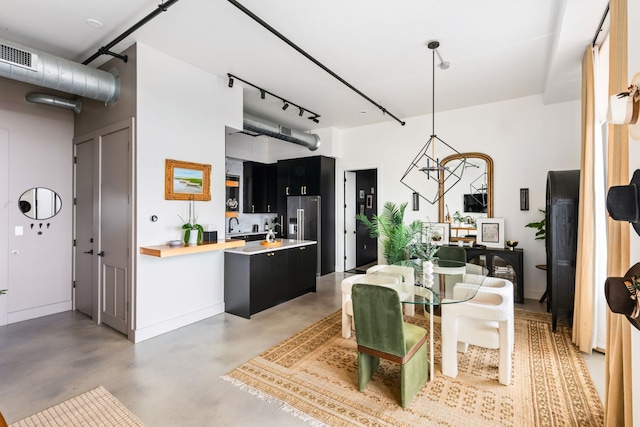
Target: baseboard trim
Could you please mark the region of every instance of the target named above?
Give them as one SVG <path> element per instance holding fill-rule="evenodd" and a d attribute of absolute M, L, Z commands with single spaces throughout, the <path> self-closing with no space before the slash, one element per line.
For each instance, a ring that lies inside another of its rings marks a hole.
<path fill-rule="evenodd" d="M 7 319 L 8 324 L 15 323 L 36 318 L 72 310 L 72 300 L 62 302 L 19 311 L 13 312 L 8 312 Z"/>
<path fill-rule="evenodd" d="M 146 340 L 197 322 L 222 313 L 224 312 L 224 303 L 220 303 L 206 308 L 167 320 L 150 326 L 139 329 L 135 329 L 129 337 L 135 344 Z"/>

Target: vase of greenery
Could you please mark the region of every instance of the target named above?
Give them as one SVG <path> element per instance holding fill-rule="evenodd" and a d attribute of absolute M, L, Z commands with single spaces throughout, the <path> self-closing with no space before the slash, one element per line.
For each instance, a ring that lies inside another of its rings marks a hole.
<path fill-rule="evenodd" d="M 188 218 L 185 220 L 182 216 L 178 215 L 183 222 L 182 229 L 185 230 L 184 239 L 185 244 L 193 246 L 198 244 L 202 242 L 203 234 L 204 230 L 202 226 L 197 223 L 197 217 L 195 213 L 194 199 L 189 200 L 188 213 Z"/>
<path fill-rule="evenodd" d="M 380 238 L 383 254 L 388 265 L 400 265 L 411 266 L 418 274 L 422 272 L 423 261 L 432 261 L 438 249 L 436 245 L 432 244 L 431 239 L 426 239 L 426 243 L 423 243 L 423 223 L 418 218 L 409 224 L 404 224 L 404 212 L 408 203 L 404 203 L 399 206 L 392 202 L 385 202 L 381 215 L 373 215 L 371 220 L 362 214 L 356 215 L 356 219 L 369 229 L 371 238 Z"/>

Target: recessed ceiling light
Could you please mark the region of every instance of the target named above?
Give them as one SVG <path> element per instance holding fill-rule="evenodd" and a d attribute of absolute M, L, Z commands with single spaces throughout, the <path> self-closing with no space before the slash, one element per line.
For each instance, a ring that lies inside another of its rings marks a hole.
<path fill-rule="evenodd" d="M 103 26 L 103 24 L 99 21 L 95 19 L 89 18 L 87 20 L 86 18 L 86 23 L 90 26 L 94 28 L 99 28 Z"/>

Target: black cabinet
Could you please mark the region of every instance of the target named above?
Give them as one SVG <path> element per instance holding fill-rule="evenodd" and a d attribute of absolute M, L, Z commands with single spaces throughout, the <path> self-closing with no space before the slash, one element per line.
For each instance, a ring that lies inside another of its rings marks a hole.
<path fill-rule="evenodd" d="M 309 245 L 296 248 L 293 248 L 288 251 L 289 259 L 289 278 L 288 295 L 289 299 L 294 298 L 310 291 L 315 291 L 316 282 L 315 274 L 310 275 L 308 271 L 315 271 L 317 259 L 317 245 Z"/>
<path fill-rule="evenodd" d="M 287 297 L 288 286 L 286 286 L 287 281 L 288 251 L 275 251 L 249 256 L 250 260 L 250 310 L 251 314 L 270 308 L 285 301 Z"/>
<path fill-rule="evenodd" d="M 571 322 L 574 304 L 577 246 L 578 214 L 578 208 L 580 185 L 580 170 L 570 170 L 566 171 L 548 171 L 546 194 L 546 235 L 547 277 L 547 303 L 552 313 L 552 330 L 556 330 L 558 314 L 564 313 Z"/>
<path fill-rule="evenodd" d="M 225 311 L 232 314 L 247 318 L 254 314 L 306 293 L 316 291 L 316 245 L 305 245 L 307 246 L 275 250 L 252 255 L 229 252 L 225 253 L 224 291 L 225 295 Z"/>
<path fill-rule="evenodd" d="M 323 163 L 326 163 L 327 157 L 319 156 L 310 157 L 295 159 L 283 160 L 278 162 L 278 192 L 286 196 L 320 195 Z"/>
<path fill-rule="evenodd" d="M 273 213 L 277 212 L 277 164 L 265 164 L 247 161 L 243 163 L 243 213 Z"/>
<path fill-rule="evenodd" d="M 482 265 L 488 269 L 489 276 L 503 278 L 512 282 L 514 286 L 514 302 L 519 303 L 524 303 L 523 262 L 523 249 L 516 249 L 512 251 L 508 249 L 494 248 L 484 248 L 473 247 L 464 249 L 466 250 L 467 261 L 476 264 Z"/>
<path fill-rule="evenodd" d="M 319 270 L 321 275 L 327 274 L 335 271 L 335 159 L 324 156 L 315 156 L 302 158 L 282 160 L 277 162 L 277 188 L 278 220 L 280 224 L 285 225 L 289 223 L 287 216 L 287 196 L 320 196 L 321 202 L 321 234 L 318 240 L 318 250 L 320 254 L 319 260 L 320 266 Z M 277 231 L 282 235 L 282 231 L 279 227 Z"/>

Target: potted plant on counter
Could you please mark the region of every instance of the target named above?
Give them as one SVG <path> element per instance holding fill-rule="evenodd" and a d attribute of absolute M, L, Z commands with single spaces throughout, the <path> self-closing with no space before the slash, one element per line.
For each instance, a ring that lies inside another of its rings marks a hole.
<path fill-rule="evenodd" d="M 195 214 L 195 210 L 194 201 L 192 198 L 189 202 L 188 213 L 188 217 L 186 220 L 180 215 L 177 216 L 182 220 L 183 224 L 181 228 L 185 230 L 184 239 L 185 244 L 192 245 L 196 245 L 202 242 L 203 235 L 204 229 L 201 225 L 197 223 L 197 217 Z"/>

